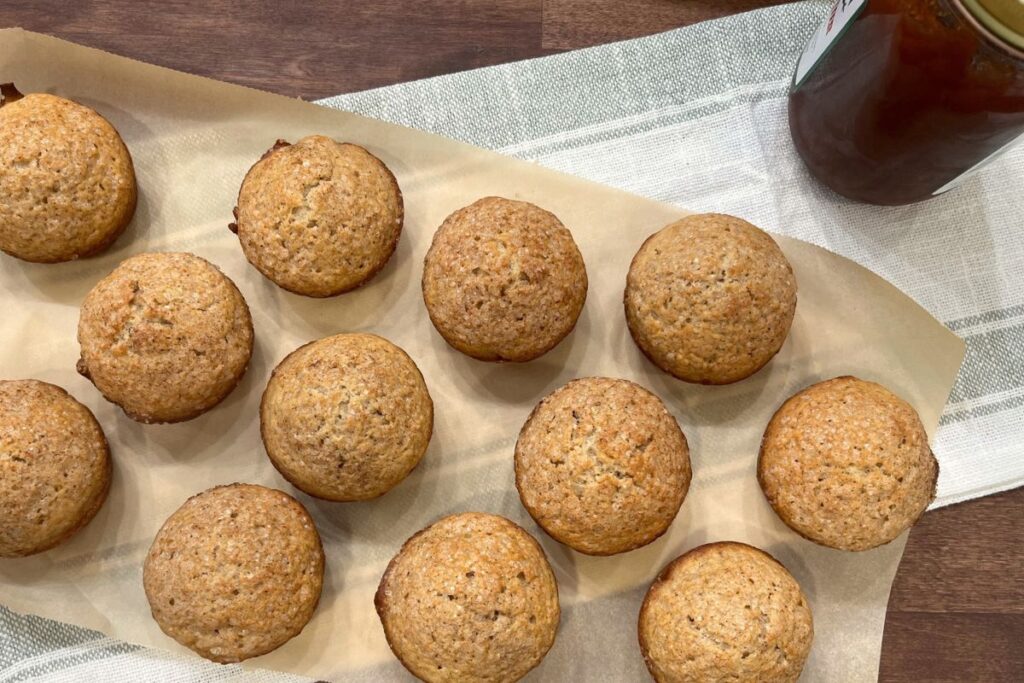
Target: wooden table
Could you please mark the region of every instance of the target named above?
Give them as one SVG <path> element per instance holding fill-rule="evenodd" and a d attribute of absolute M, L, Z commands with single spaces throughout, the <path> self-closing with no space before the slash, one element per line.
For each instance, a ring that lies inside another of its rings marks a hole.
<path fill-rule="evenodd" d="M 730 13 L 778 3 L 774 0 L 395 0 L 313 2 L 200 0 L 114 1 L 5 0 L 0 6 L 0 26 L 20 26 L 171 68 L 308 99 L 557 52 L 661 31 Z M 880 678 L 884 681 L 1024 681 L 1024 489 L 928 513 L 912 534 L 889 601 Z"/>

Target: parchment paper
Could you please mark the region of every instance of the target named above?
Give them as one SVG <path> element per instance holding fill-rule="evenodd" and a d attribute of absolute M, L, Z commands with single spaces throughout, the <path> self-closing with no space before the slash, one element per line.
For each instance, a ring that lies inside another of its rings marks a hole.
<path fill-rule="evenodd" d="M 777 238 L 796 270 L 800 291 L 795 327 L 778 357 L 753 378 L 728 387 L 698 387 L 673 380 L 646 361 L 627 335 L 621 293 L 630 259 L 644 239 L 683 211 L 431 135 L 264 93 L 161 69 L 21 30 L 0 31 L 0 80 L 15 81 L 23 92 L 46 91 L 78 100 L 100 111 L 121 132 L 135 160 L 141 194 L 135 221 L 111 251 L 99 257 L 64 265 L 34 265 L 0 257 L 0 377 L 32 377 L 62 385 L 94 411 L 111 443 L 116 472 L 109 499 L 94 521 L 70 542 L 40 556 L 0 562 L 0 600 L 12 609 L 86 626 L 135 643 L 184 652 L 151 619 L 141 584 L 141 562 L 158 527 L 188 496 L 217 484 L 242 481 L 278 487 L 297 496 L 314 515 L 326 548 L 327 576 L 319 610 L 300 636 L 250 665 L 339 680 L 403 680 L 408 677 L 390 656 L 371 598 L 386 563 L 407 537 L 443 514 L 478 509 L 507 515 L 540 538 L 560 582 L 563 620 L 554 648 L 529 680 L 633 681 L 647 678 L 635 638 L 637 610 L 647 585 L 665 563 L 696 544 L 729 538 L 768 549 L 795 574 L 813 603 L 816 637 L 804 681 L 868 681 L 876 678 L 887 595 L 906 539 L 857 555 L 821 548 L 793 534 L 775 517 L 758 488 L 753 472 L 759 440 L 770 415 L 787 396 L 812 382 L 846 373 L 881 382 L 914 404 L 932 433 L 963 356 L 963 344 L 906 296 L 856 264 L 797 240 Z M 631 378 L 659 394 L 681 422 L 691 447 L 695 477 L 689 495 L 668 534 L 644 549 L 608 559 L 581 556 L 546 537 L 522 509 L 513 485 L 512 450 L 518 430 L 538 399 L 570 379 L 591 374 Z M 154 250 L 188 250 L 215 262 L 237 283 L 252 309 L 256 333 L 255 356 L 246 377 L 225 403 L 198 419 L 172 426 L 143 426 L 128 419 L 75 372 L 78 306 L 90 287 L 130 254 Z M 270 466 L 258 437 L 258 400 L 273 366 L 298 345 L 336 332 L 371 329 L 403 346 L 421 367 L 436 405 L 435 433 L 425 460 L 405 482 L 377 501 L 347 504 L 317 501 L 293 490 Z M 449 349 L 430 325 L 419 293 L 422 259 L 434 230 L 450 212 L 490 193 L 528 200 L 555 212 L 572 231 L 586 260 L 591 286 L 577 330 L 550 354 L 526 365 L 480 363 Z M 397 254 L 382 273 L 362 290 L 325 301 L 284 293 L 249 266 L 227 225 L 244 172 L 278 138 L 294 140 L 314 132 L 366 146 L 394 171 L 404 192 L 407 219 Z"/>

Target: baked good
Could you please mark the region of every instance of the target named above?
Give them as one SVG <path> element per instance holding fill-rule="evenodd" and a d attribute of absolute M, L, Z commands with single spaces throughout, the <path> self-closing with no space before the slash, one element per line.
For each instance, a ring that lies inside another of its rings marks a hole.
<path fill-rule="evenodd" d="M 120 136 L 107 120 L 88 107 L 57 96 L 43 93 L 33 93 L 18 99 L 6 97 L 0 108 L 0 250 L 23 260 L 44 263 L 67 261 L 94 254 L 105 249 L 123 232 L 134 214 L 137 198 L 136 181 L 131 157 Z"/>
<path fill-rule="evenodd" d="M 412 674 L 427 682 L 510 682 L 518 680 L 538 665 L 553 644 L 560 618 L 557 586 L 550 565 L 539 544 L 521 528 L 503 517 L 480 513 L 464 513 L 445 517 L 411 537 L 389 564 L 374 599 L 391 651 Z"/>
<path fill-rule="evenodd" d="M 588 287 L 585 264 L 569 230 L 552 214 L 530 203 L 488 196 L 451 214 L 436 232 L 425 259 L 422 285 L 424 300 L 433 325 L 450 346 L 470 356 L 485 361 L 530 361 L 550 350 L 572 331 L 583 307 Z"/>
<path fill-rule="evenodd" d="M 760 683 L 797 682 L 810 650 L 813 637 L 812 615 L 807 600 L 793 576 L 767 553 L 743 543 L 722 542 L 704 545 L 687 552 L 666 566 L 648 590 L 639 615 L 639 638 L 641 651 L 652 677 L 659 683 L 704 683 L 708 681 L 756 681 Z"/>
<path fill-rule="evenodd" d="M 571 381 L 539 402 L 521 430 L 515 449 L 515 482 L 524 506 L 537 523 L 556 540 L 589 555 L 608 555 L 628 551 L 652 542 L 669 528 L 685 498 L 692 476 L 687 441 L 677 422 L 657 396 L 629 380 L 593 377 Z"/>
<path fill-rule="evenodd" d="M 261 401 L 260 420 L 262 438 L 271 461 L 286 479 L 308 494 L 329 500 L 344 501 L 363 500 L 382 495 L 404 479 L 424 456 L 433 430 L 433 404 L 422 376 L 412 359 L 400 348 L 377 335 L 360 333 L 335 335 L 306 344 L 290 354 L 274 370 Z"/>
<path fill-rule="evenodd" d="M 165 634 L 209 660 L 222 663 L 236 662 L 270 652 L 297 635 L 310 620 L 320 598 L 324 569 L 324 554 L 318 533 L 305 507 L 284 492 L 255 485 L 238 483 L 225 486 L 218 486 L 191 497 L 167 519 L 155 537 L 144 564 L 143 581 L 153 617 Z"/>
<path fill-rule="evenodd" d="M 52 548 L 73 535 L 93 518 L 106 499 L 111 477 L 111 463 L 107 441 L 101 428 L 90 411 L 60 387 L 36 380 L 0 380 L 0 558 L 30 555 Z"/>
<path fill-rule="evenodd" d="M 335 296 L 364 284 L 383 268 L 396 248 L 404 222 L 403 198 L 395 177 L 381 161 L 361 147 L 314 134 L 291 145 L 281 140 L 248 171 L 240 190 L 232 229 L 237 233 L 245 256 L 258 270 L 281 287 L 294 293 L 315 297 Z"/>
<path fill-rule="evenodd" d="M 758 461 L 758 480 L 770 504 L 785 523 L 806 538 L 829 547 L 846 550 L 866 550 L 889 542 L 915 523 L 935 497 L 939 466 L 928 444 L 927 434 L 915 409 L 879 384 L 845 376 L 814 384 L 788 399 L 773 416 L 765 431 Z"/>
<path fill-rule="evenodd" d="M 797 285 L 792 268 L 776 242 L 766 233 L 742 219 L 721 214 L 698 214 L 683 218 L 649 237 L 635 255 L 628 273 L 624 299 L 628 327 L 637 345 L 658 367 L 683 381 L 706 384 L 726 384 L 744 379 L 763 367 L 781 348 L 791 327 L 797 302 Z"/>
<path fill-rule="evenodd" d="M 82 305 L 78 330 L 81 353 L 78 369 L 108 400 L 120 406 L 129 417 L 143 423 L 178 422 L 196 417 L 221 401 L 238 384 L 247 367 L 253 349 L 253 329 L 249 310 L 239 290 L 220 270 L 203 259 L 188 253 L 145 253 L 125 260 L 89 292 Z"/>

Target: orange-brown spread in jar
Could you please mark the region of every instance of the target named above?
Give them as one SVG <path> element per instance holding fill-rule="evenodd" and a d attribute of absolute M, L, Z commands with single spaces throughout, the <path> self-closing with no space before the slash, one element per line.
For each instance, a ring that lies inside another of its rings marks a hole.
<path fill-rule="evenodd" d="M 1008 5 L 1002 0 L 839 0 L 821 34 L 846 20 L 836 34 L 825 39 L 813 66 L 800 65 L 789 97 L 789 123 L 796 148 L 814 176 L 837 192 L 852 199 L 881 205 L 900 205 L 927 199 L 955 185 L 964 176 L 1024 134 L 1024 41 L 1014 22 L 1024 20 L 1024 11 L 1017 18 L 996 12 L 994 8 Z"/>

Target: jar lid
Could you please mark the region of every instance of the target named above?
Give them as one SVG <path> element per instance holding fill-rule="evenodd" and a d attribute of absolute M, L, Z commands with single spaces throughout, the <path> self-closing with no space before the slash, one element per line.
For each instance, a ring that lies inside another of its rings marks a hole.
<path fill-rule="evenodd" d="M 962 0 L 963 4 L 974 16 L 980 22 L 997 36 L 1015 47 L 1024 49 L 1024 0 Z"/>

